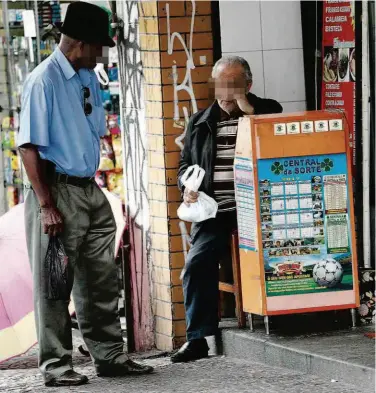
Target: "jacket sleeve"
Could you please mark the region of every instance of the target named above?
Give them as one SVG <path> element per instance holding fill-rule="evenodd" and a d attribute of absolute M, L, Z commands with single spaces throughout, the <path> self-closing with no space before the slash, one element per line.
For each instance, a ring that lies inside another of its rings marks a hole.
<path fill-rule="evenodd" d="M 193 119 L 191 119 L 188 124 L 185 137 L 184 140 L 184 147 L 181 153 L 178 172 L 178 186 L 182 193 L 183 191 L 184 193 L 184 186 L 181 181 L 181 179 L 184 174 L 188 168 L 192 165 L 191 154 L 191 139 L 193 124 Z"/>
<path fill-rule="evenodd" d="M 281 113 L 283 112 L 283 108 L 280 103 L 279 104 L 276 100 L 270 99 L 265 99 L 259 98 L 260 102 L 258 104 L 258 114 L 274 114 Z"/>

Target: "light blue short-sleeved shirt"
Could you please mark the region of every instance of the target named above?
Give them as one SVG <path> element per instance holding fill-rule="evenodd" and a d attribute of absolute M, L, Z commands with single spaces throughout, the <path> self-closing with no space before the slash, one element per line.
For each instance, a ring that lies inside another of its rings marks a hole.
<path fill-rule="evenodd" d="M 56 166 L 56 172 L 79 177 L 93 177 L 99 165 L 100 153 L 100 137 L 106 134 L 105 116 L 100 94 L 100 87 L 95 72 L 91 70 L 83 69 L 76 72 L 58 47 L 52 55 L 38 66 L 29 76 L 24 85 L 21 106 L 20 129 L 18 137 L 18 147 L 29 143 L 37 146 L 42 159 L 52 161 Z M 89 101 L 93 109 L 90 115 L 86 116 L 83 109 L 84 97 L 83 87 L 88 87 L 90 91 Z"/>

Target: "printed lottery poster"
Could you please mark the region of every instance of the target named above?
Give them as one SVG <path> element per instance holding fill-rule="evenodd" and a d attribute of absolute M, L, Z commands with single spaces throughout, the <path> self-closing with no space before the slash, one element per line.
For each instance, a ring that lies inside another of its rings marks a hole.
<path fill-rule="evenodd" d="M 355 89 L 356 71 L 355 66 L 356 62 L 355 39 L 355 1 L 333 1 L 327 0 L 323 2 L 323 48 L 322 99 L 321 103 L 322 109 L 337 109 L 345 112 L 349 125 L 350 146 L 352 159 L 353 171 L 355 164 L 355 140 L 356 136 L 355 123 Z"/>
<path fill-rule="evenodd" d="M 237 208 L 238 234 L 239 242 L 239 248 L 248 251 L 257 251 L 258 247 L 257 218 L 255 196 L 254 171 L 252 159 L 252 150 L 251 135 L 248 127 L 249 119 L 242 117 L 239 121 L 234 164 L 234 175 L 235 193 Z"/>
<path fill-rule="evenodd" d="M 347 163 L 345 154 L 331 154 L 327 155 L 265 159 L 258 160 L 258 169 L 262 234 L 263 252 L 267 297 L 273 296 L 351 290 L 353 286 L 348 190 L 347 185 Z"/>
<path fill-rule="evenodd" d="M 236 195 L 237 207 L 238 232 L 239 242 L 239 248 L 251 251 L 257 251 L 257 216 L 255 204 L 255 192 L 253 166 L 252 161 L 249 159 L 239 157 L 235 157 L 234 164 L 235 191 Z"/>

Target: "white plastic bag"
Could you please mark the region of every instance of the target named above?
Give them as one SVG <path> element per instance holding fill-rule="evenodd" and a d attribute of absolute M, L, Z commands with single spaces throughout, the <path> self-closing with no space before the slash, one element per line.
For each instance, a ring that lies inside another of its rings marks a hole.
<path fill-rule="evenodd" d="M 188 168 L 182 177 L 181 181 L 185 187 L 191 191 L 199 193 L 197 202 L 188 206 L 184 203 L 181 204 L 177 212 L 179 218 L 184 221 L 198 223 L 216 217 L 218 206 L 217 202 L 206 194 L 202 192 L 198 192 L 200 186 L 205 175 L 205 170 L 201 168 L 197 165 L 193 165 Z"/>

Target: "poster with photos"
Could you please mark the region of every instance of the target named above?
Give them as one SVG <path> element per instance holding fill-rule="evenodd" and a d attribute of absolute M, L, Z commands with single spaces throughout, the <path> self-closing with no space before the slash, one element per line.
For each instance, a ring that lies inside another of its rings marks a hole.
<path fill-rule="evenodd" d="M 324 0 L 322 3 L 323 10 L 322 37 L 322 72 L 321 109 L 338 110 L 346 113 L 347 120 L 349 127 L 349 143 L 352 159 L 352 169 L 354 174 L 355 169 L 356 131 L 355 126 L 356 90 L 356 61 L 355 28 L 355 1 L 346 1 L 334 2 L 330 0 Z"/>
<path fill-rule="evenodd" d="M 345 154 L 265 159 L 258 160 L 258 169 L 261 229 L 267 296 L 274 296 L 347 290 L 353 287 L 351 244 L 348 211 L 347 167 Z"/>

